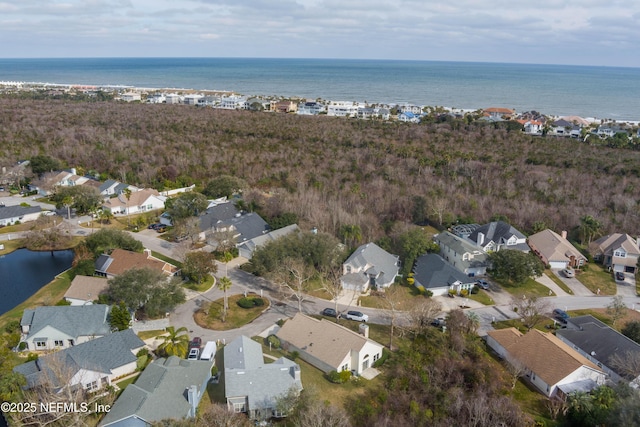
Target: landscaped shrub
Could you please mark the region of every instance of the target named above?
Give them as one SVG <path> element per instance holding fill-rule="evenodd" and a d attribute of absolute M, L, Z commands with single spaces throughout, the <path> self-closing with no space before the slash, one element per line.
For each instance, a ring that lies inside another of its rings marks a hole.
<path fill-rule="evenodd" d="M 429 290 L 425 290 L 424 294 L 426 298 L 427 297 L 431 297 L 433 296 L 433 292 Z"/>
<path fill-rule="evenodd" d="M 243 297 L 237 301 L 237 304 L 241 307 L 246 309 L 263 306 L 265 305 L 265 303 L 263 299 L 258 297 Z"/>
<path fill-rule="evenodd" d="M 267 342 L 271 345 L 271 347 L 276 349 L 280 348 L 281 344 L 281 342 L 277 336 L 273 335 L 269 335 L 267 338 Z"/>
<path fill-rule="evenodd" d="M 471 289 L 471 294 L 478 294 L 479 292 L 479 287 L 476 285 L 474 285 Z"/>
<path fill-rule="evenodd" d="M 59 306 L 69 306 L 72 304 L 64 298 L 60 300 L 54 305 Z"/>
<path fill-rule="evenodd" d="M 385 348 L 383 348 L 382 356 L 375 362 L 374 362 L 372 366 L 376 368 L 382 366 L 386 361 L 389 357 L 391 353 L 390 352 L 390 351 Z"/>
<path fill-rule="evenodd" d="M 250 298 L 243 297 L 237 301 L 237 305 L 243 308 L 247 309 L 252 308 L 254 307 L 254 303 L 252 299 Z"/>
<path fill-rule="evenodd" d="M 460 291 L 460 295 L 464 297 L 468 296 L 469 292 L 467 289 L 463 289 Z"/>
<path fill-rule="evenodd" d="M 299 352 L 295 351 L 292 352 L 287 355 L 288 356 L 286 357 L 293 361 L 294 361 L 299 358 Z"/>
<path fill-rule="evenodd" d="M 327 379 L 331 382 L 337 384 L 341 384 L 346 382 L 350 380 L 351 378 L 351 372 L 347 370 L 339 372 L 335 371 L 332 371 L 327 374 Z"/>
<path fill-rule="evenodd" d="M 352 374 L 351 371 L 347 370 L 346 370 L 339 372 L 339 376 L 340 378 L 342 383 L 348 382 L 351 378 Z"/>
<path fill-rule="evenodd" d="M 25 342 L 20 342 L 18 348 L 20 351 L 24 351 L 27 347 L 27 343 Z"/>

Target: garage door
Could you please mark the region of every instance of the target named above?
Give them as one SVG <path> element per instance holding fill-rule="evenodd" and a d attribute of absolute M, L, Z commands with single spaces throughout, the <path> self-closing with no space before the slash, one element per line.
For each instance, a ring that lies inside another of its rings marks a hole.
<path fill-rule="evenodd" d="M 566 268 L 567 264 L 567 262 L 550 262 L 550 268 L 553 269 L 562 269 Z"/>

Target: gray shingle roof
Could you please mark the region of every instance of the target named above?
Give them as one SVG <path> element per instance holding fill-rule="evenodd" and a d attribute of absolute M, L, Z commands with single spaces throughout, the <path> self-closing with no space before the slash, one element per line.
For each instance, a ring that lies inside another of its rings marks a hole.
<path fill-rule="evenodd" d="M 235 217 L 239 212 L 233 203 L 229 202 L 225 203 L 221 203 L 215 206 L 208 208 L 199 218 L 199 227 L 201 231 L 209 230 L 213 227 L 220 221 L 225 221 Z"/>
<path fill-rule="evenodd" d="M 251 251 L 271 241 L 275 240 L 292 232 L 300 230 L 297 224 L 292 224 L 276 230 L 274 230 L 265 234 L 246 241 L 240 245 L 245 247 Z"/>
<path fill-rule="evenodd" d="M 436 254 L 425 254 L 418 258 L 414 267 L 414 277 L 416 286 L 422 286 L 426 289 L 434 288 L 447 287 L 451 286 L 457 281 L 463 283 L 470 283 L 475 281 L 462 273 L 446 262 L 443 258 Z"/>
<path fill-rule="evenodd" d="M 241 234 L 237 238 L 237 242 L 240 243 L 254 238 L 264 234 L 269 231 L 269 225 L 257 214 L 252 212 L 244 214 L 239 217 L 234 217 L 230 219 L 222 221 L 217 224 L 217 227 L 226 228 L 232 226 L 236 229 L 236 234 Z"/>
<path fill-rule="evenodd" d="M 576 327 L 557 330 L 556 334 L 574 345 L 615 372 L 622 376 L 622 372 L 616 367 L 611 365 L 611 357 L 616 354 L 622 356 L 627 352 L 640 353 L 640 345 L 608 326 L 591 315 L 574 317 L 569 320 L 570 324 Z"/>
<path fill-rule="evenodd" d="M 380 274 L 375 281 L 382 284 L 387 283 L 392 283 L 398 272 L 398 268 L 399 257 L 389 253 L 374 243 L 368 243 L 357 248 L 354 252 L 344 263 L 344 265 L 349 265 L 355 270 L 359 270 L 366 268 L 365 273 L 375 275 Z"/>
<path fill-rule="evenodd" d="M 166 359 L 162 358 L 153 362 L 143 371 L 134 384 L 130 384 L 123 392 L 100 423 L 103 426 L 119 423 L 118 425 L 130 425 L 133 416 L 149 423 L 166 419 L 179 419 L 187 417 L 191 407 L 187 399 L 186 389 L 195 384 L 199 389 L 211 376 L 212 361 L 193 361 L 181 359 L 173 355 Z"/>
<path fill-rule="evenodd" d="M 488 264 L 488 257 L 486 253 L 470 242 L 449 232 L 446 231 L 434 236 L 434 240 L 442 247 L 446 247 L 450 248 L 458 254 L 463 254 L 467 253 L 473 255 L 473 259 L 463 260 L 461 256 L 457 262 L 460 264 L 461 270 L 472 267 L 486 267 Z"/>
<path fill-rule="evenodd" d="M 469 236 L 469 240 L 470 240 L 480 245 L 485 246 L 490 241 L 492 241 L 499 245 L 506 245 L 507 240 L 513 236 L 514 236 L 518 239 L 524 239 L 526 238 L 522 233 L 506 222 L 500 221 L 492 222 L 481 226 L 475 229 Z M 530 249 L 526 243 L 516 244 L 518 245 L 509 246 L 509 249 L 513 249 L 528 252 Z M 480 244 L 478 241 L 479 232 L 484 234 L 484 242 Z"/>
<path fill-rule="evenodd" d="M 21 322 L 21 326 L 30 325 L 28 337 L 36 336 L 44 328 L 49 326 L 58 330 L 70 336 L 76 337 L 83 336 L 102 336 L 110 333 L 110 327 L 107 319 L 109 311 L 109 305 L 95 304 L 94 305 L 72 306 L 45 306 L 25 310 Z"/>
<path fill-rule="evenodd" d="M 118 181 L 112 179 L 108 179 L 103 183 L 98 188 L 101 193 L 107 190 L 113 186 L 119 183 Z"/>
<path fill-rule="evenodd" d="M 40 206 L 35 206 L 25 207 L 18 205 L 14 205 L 12 206 L 0 206 L 0 220 L 5 219 L 18 218 L 24 215 L 36 213 L 43 211 Z"/>
<path fill-rule="evenodd" d="M 136 361 L 137 359 L 132 350 L 142 347 L 144 343 L 130 328 L 98 338 L 60 351 L 54 354 L 61 359 L 74 375 L 80 368 L 108 374 L 114 369 Z M 40 383 L 47 370 L 47 362 L 51 355 L 15 367 L 14 371 L 21 373 L 27 378 L 29 387 Z"/>
<path fill-rule="evenodd" d="M 300 380 L 300 367 L 292 361 L 283 357 L 270 364 L 264 364 L 261 345 L 245 336 L 240 336 L 226 346 L 224 350 L 225 370 L 225 394 L 226 398 L 247 396 L 249 409 L 253 410 L 263 408 L 274 408 L 278 397 L 284 394 L 292 387 L 298 390 L 302 390 L 302 384 Z"/>

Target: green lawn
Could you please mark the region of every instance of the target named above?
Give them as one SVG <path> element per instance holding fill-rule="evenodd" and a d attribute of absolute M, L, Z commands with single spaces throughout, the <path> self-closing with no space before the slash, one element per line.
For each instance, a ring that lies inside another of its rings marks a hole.
<path fill-rule="evenodd" d="M 208 314 L 201 309 L 195 313 L 194 319 L 199 326 L 209 329 L 216 330 L 227 330 L 236 329 L 249 323 L 258 317 L 269 308 L 269 299 L 263 298 L 265 305 L 246 309 L 238 306 L 237 301 L 245 296 L 241 294 L 236 295 L 232 295 L 228 297 L 228 307 L 226 321 L 222 323 L 222 318 L 224 299 L 222 298 L 211 302 L 208 308 Z M 255 295 L 251 295 L 252 297 L 259 298 Z"/>
<path fill-rule="evenodd" d="M 563 290 L 570 295 L 573 295 L 573 291 L 555 274 L 549 269 L 546 269 L 544 272 L 551 280 Z"/>
<path fill-rule="evenodd" d="M 528 278 L 524 283 L 520 285 L 516 285 L 506 284 L 499 282 L 503 289 L 513 295 L 520 296 L 524 294 L 527 295 L 531 295 L 541 297 L 551 296 L 555 296 L 555 292 L 550 294 L 549 288 L 548 288 L 532 279 L 533 278 Z"/>
<path fill-rule="evenodd" d="M 576 278 L 586 287 L 595 294 L 597 294 L 600 288 L 600 295 L 615 295 L 617 292 L 617 286 L 611 272 L 606 271 L 600 264 L 590 263 L 581 270 L 576 271 Z"/>
<path fill-rule="evenodd" d="M 490 296 L 489 293 L 483 290 L 478 290 L 480 291 L 476 294 L 470 294 L 465 298 L 467 298 L 485 305 L 491 305 L 496 304 Z"/>
<path fill-rule="evenodd" d="M 154 251 L 151 252 L 151 253 L 153 257 L 157 258 L 161 260 L 169 263 L 174 265 L 179 268 L 182 268 L 182 263 L 176 260 L 159 253 Z"/>
<path fill-rule="evenodd" d="M 209 275 L 203 282 L 199 284 L 192 281 L 190 281 L 186 282 L 183 286 L 191 290 L 193 290 L 199 292 L 205 292 L 209 290 L 215 283 L 215 279 L 213 276 Z"/>
<path fill-rule="evenodd" d="M 140 374 L 133 376 L 120 382 L 117 382 L 116 385 L 122 390 L 123 390 L 130 384 L 134 383 L 138 377 L 139 375 Z"/>
<path fill-rule="evenodd" d="M 393 297 L 398 303 L 398 310 L 408 310 L 420 301 L 423 297 L 415 286 L 402 285 L 398 284 L 394 284 L 385 292 L 389 292 L 391 291 L 396 293 Z M 373 295 L 360 297 L 359 299 L 361 306 L 366 307 L 384 309 L 389 309 L 389 305 L 384 297 L 385 293 L 375 294 L 372 292 Z"/>
<path fill-rule="evenodd" d="M 526 413 L 530 414 L 534 417 L 537 426 L 552 427 L 559 425 L 557 422 L 549 418 L 549 412 L 546 406 L 548 399 L 533 388 L 522 379 L 517 382 L 515 388 L 511 391 L 511 396 L 520 406 Z"/>
<path fill-rule="evenodd" d="M 508 328 L 513 327 L 519 330 L 520 332 L 525 333 L 529 330 L 525 327 L 520 319 L 512 319 L 508 320 L 495 322 L 493 324 L 494 329 L 504 329 Z M 548 332 L 553 330 L 553 320 L 549 318 L 545 317 L 533 327 L 533 328 L 544 332 Z"/>
<path fill-rule="evenodd" d="M 154 338 L 158 336 L 166 333 L 166 331 L 162 330 L 151 330 L 147 331 L 142 331 L 137 334 L 138 336 L 141 340 L 145 340 L 150 338 Z"/>

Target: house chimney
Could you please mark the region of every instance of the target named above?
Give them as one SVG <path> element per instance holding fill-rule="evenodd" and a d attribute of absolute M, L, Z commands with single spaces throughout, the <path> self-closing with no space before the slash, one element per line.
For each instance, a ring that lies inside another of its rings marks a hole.
<path fill-rule="evenodd" d="M 198 398 L 198 390 L 196 385 L 192 385 L 187 389 L 188 401 L 190 407 L 188 415 L 188 418 L 193 418 L 195 417 L 198 401 L 197 396 Z"/>
<path fill-rule="evenodd" d="M 70 172 L 74 175 L 77 175 L 77 169 L 75 168 L 70 168 Z"/>
<path fill-rule="evenodd" d="M 290 367 L 290 372 L 295 381 L 300 381 L 301 377 L 300 367 L 297 365 L 295 366 Z"/>
<path fill-rule="evenodd" d="M 363 323 L 362 322 L 359 326 L 359 333 L 368 339 L 369 337 L 369 326 Z"/>
<path fill-rule="evenodd" d="M 562 238 L 565 239 L 567 238 L 567 232 L 566 230 L 562 230 L 561 235 Z"/>
<path fill-rule="evenodd" d="M 152 255 L 152 251 L 150 249 L 146 248 L 145 247 L 144 252 L 147 256 L 147 258 L 150 258 Z"/>
<path fill-rule="evenodd" d="M 478 232 L 477 239 L 477 244 L 481 246 L 484 243 L 485 237 L 484 233 L 480 232 Z"/>

